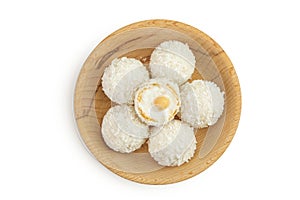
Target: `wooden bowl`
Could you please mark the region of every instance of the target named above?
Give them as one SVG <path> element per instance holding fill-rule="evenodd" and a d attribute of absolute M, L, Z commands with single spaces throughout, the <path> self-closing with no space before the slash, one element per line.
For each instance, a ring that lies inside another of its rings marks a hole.
<path fill-rule="evenodd" d="M 186 24 L 175 21 L 165 20 L 149 20 L 131 24 L 116 31 L 103 40 L 93 51 L 89 56 L 84 64 L 77 81 L 74 102 L 76 119 L 80 134 L 85 145 L 98 161 L 110 170 L 122 177 L 136 182 L 148 184 L 166 184 L 178 182 L 193 177 L 206 169 L 214 163 L 224 152 L 232 140 L 237 128 L 240 116 L 241 108 L 241 93 L 238 78 L 230 60 L 222 48 L 212 39 L 208 35 L 193 27 Z M 189 162 L 184 164 L 179 167 L 164 167 L 157 164 L 151 157 L 147 150 L 147 144 L 143 145 L 141 149 L 129 154 L 118 153 L 108 148 L 104 142 L 101 135 L 101 125 L 103 117 L 107 111 L 113 104 L 102 91 L 101 78 L 105 69 L 113 59 L 124 56 L 137 58 L 147 66 L 151 54 L 154 48 L 162 42 L 169 40 L 176 40 L 188 43 L 196 58 L 196 69 L 191 79 L 202 79 L 214 81 L 225 93 L 225 106 L 224 111 L 221 117 L 215 125 L 208 128 L 200 129 L 196 130 L 197 148 L 194 156 Z"/>

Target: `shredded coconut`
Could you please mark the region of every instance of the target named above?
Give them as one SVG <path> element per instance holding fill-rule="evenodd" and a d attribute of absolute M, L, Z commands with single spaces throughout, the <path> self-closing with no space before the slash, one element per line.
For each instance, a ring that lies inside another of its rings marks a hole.
<path fill-rule="evenodd" d="M 142 83 L 149 80 L 149 73 L 143 64 L 139 61 L 133 58 L 123 57 L 119 59 L 114 59 L 110 65 L 105 69 L 102 79 L 103 90 L 108 97 L 113 101 L 120 104 L 125 103 L 132 104 L 134 96 L 134 90 Z"/>
<path fill-rule="evenodd" d="M 196 139 L 194 133 L 193 128 L 187 124 L 178 120 L 174 120 L 162 127 L 155 127 L 151 128 L 150 132 L 151 132 L 148 144 L 150 154 L 160 165 L 167 166 L 179 166 L 188 161 L 194 154 L 196 147 Z"/>
<path fill-rule="evenodd" d="M 193 54 L 188 45 L 178 41 L 167 41 L 160 44 L 153 52 L 150 59 L 150 69 L 152 78 L 162 77 L 167 78 L 180 85 L 187 81 L 191 76 L 194 71 L 196 62 Z"/>
<path fill-rule="evenodd" d="M 196 128 L 202 128 L 211 125 L 215 124 L 222 113 L 224 108 L 224 92 L 221 92 L 220 88 L 214 83 L 209 81 L 196 80 L 191 83 L 187 83 L 181 86 L 181 94 L 182 104 L 180 114 L 181 112 L 181 119 Z"/>
<path fill-rule="evenodd" d="M 129 153 L 141 147 L 141 145 L 145 142 L 148 137 L 149 133 L 149 127 L 141 122 L 136 115 L 132 106 L 123 105 L 120 105 L 110 108 L 103 118 L 102 127 L 102 135 L 105 142 L 110 148 L 116 151 L 123 153 Z"/>

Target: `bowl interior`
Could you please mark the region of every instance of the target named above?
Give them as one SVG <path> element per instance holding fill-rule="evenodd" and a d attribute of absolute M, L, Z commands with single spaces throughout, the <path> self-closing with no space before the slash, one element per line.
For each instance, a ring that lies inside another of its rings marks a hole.
<path fill-rule="evenodd" d="M 85 144 L 94 157 L 109 169 L 115 173 L 123 177 L 140 183 L 157 184 L 161 184 L 172 183 L 187 179 L 203 171 L 216 161 L 226 149 L 233 137 L 239 121 L 241 104 L 240 99 L 240 92 L 238 80 L 233 67 L 229 59 L 220 46 L 204 33 L 188 25 L 178 22 L 163 20 L 151 20 L 136 23 L 123 28 L 115 32 L 102 41 L 94 50 L 87 59 L 81 71 L 77 82 L 75 94 L 75 115 L 80 134 Z M 114 58 L 125 56 L 138 59 L 147 66 L 153 49 L 162 42 L 168 40 L 177 40 L 188 44 L 196 58 L 196 68 L 191 80 L 202 79 L 213 81 L 225 92 L 225 105 L 223 114 L 216 124 L 208 128 L 200 129 L 196 129 L 197 148 L 194 156 L 191 161 L 179 167 L 164 167 L 157 164 L 151 157 L 147 150 L 147 144 L 144 144 L 141 149 L 129 154 L 118 153 L 108 148 L 104 142 L 101 135 L 101 126 L 104 115 L 114 103 L 109 100 L 102 90 L 101 80 L 104 70 Z"/>

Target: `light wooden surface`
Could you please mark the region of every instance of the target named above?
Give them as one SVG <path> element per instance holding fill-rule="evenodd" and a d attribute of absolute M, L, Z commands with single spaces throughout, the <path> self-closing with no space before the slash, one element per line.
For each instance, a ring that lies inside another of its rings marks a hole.
<path fill-rule="evenodd" d="M 167 20 L 149 20 L 131 24 L 116 31 L 103 40 L 94 50 L 87 59 L 80 73 L 76 86 L 74 105 L 76 121 L 82 138 L 87 147 L 97 160 L 113 172 L 127 179 L 141 183 L 150 184 L 165 184 L 178 182 L 193 177 L 206 169 L 214 163 L 224 152 L 232 140 L 237 128 L 240 116 L 241 108 L 241 93 L 238 79 L 232 64 L 224 51 L 217 43 L 204 33 L 193 27 L 179 22 Z M 208 128 L 196 130 L 197 148 L 194 156 L 190 162 L 178 167 L 163 167 L 158 165 L 149 155 L 146 144 L 140 149 L 130 154 L 123 154 L 112 151 L 105 144 L 101 136 L 101 125 L 103 117 L 107 111 L 113 104 L 102 91 L 101 78 L 104 70 L 114 58 L 124 56 L 137 58 L 147 65 L 152 51 L 161 42 L 173 39 L 188 43 L 196 57 L 196 69 L 191 79 L 202 79 L 211 80 L 217 83 L 220 88 L 225 92 L 225 109 L 223 114 L 216 125 Z"/>

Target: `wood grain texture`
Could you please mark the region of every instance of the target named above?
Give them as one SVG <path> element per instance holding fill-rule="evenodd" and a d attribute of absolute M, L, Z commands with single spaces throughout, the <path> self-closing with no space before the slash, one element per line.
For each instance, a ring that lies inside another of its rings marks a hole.
<path fill-rule="evenodd" d="M 238 78 L 230 60 L 224 51 L 217 43 L 204 33 L 193 27 L 186 24 L 175 21 L 167 20 L 149 20 L 131 24 L 116 31 L 103 40 L 93 51 L 89 56 L 83 66 L 76 84 L 74 103 L 75 116 L 80 134 L 86 146 L 96 159 L 113 172 L 127 179 L 141 183 L 150 184 L 166 184 L 178 182 L 192 177 L 202 172 L 214 163 L 224 152 L 233 138 L 237 128 L 240 117 L 241 107 L 241 93 Z M 223 114 L 217 123 L 213 126 L 208 128 L 196 130 L 197 148 L 194 156 L 191 161 L 179 167 L 163 167 L 158 165 L 151 157 L 147 151 L 147 143 L 140 149 L 130 154 L 123 154 L 112 151 L 105 144 L 102 138 L 100 130 L 103 117 L 107 111 L 114 103 L 110 101 L 102 91 L 101 78 L 104 70 L 114 58 L 125 56 L 136 58 L 148 66 L 151 53 L 158 44 L 167 40 L 178 40 L 189 44 L 196 58 L 196 69 L 191 80 L 198 79 L 213 80 L 225 93 L 225 108 Z"/>

